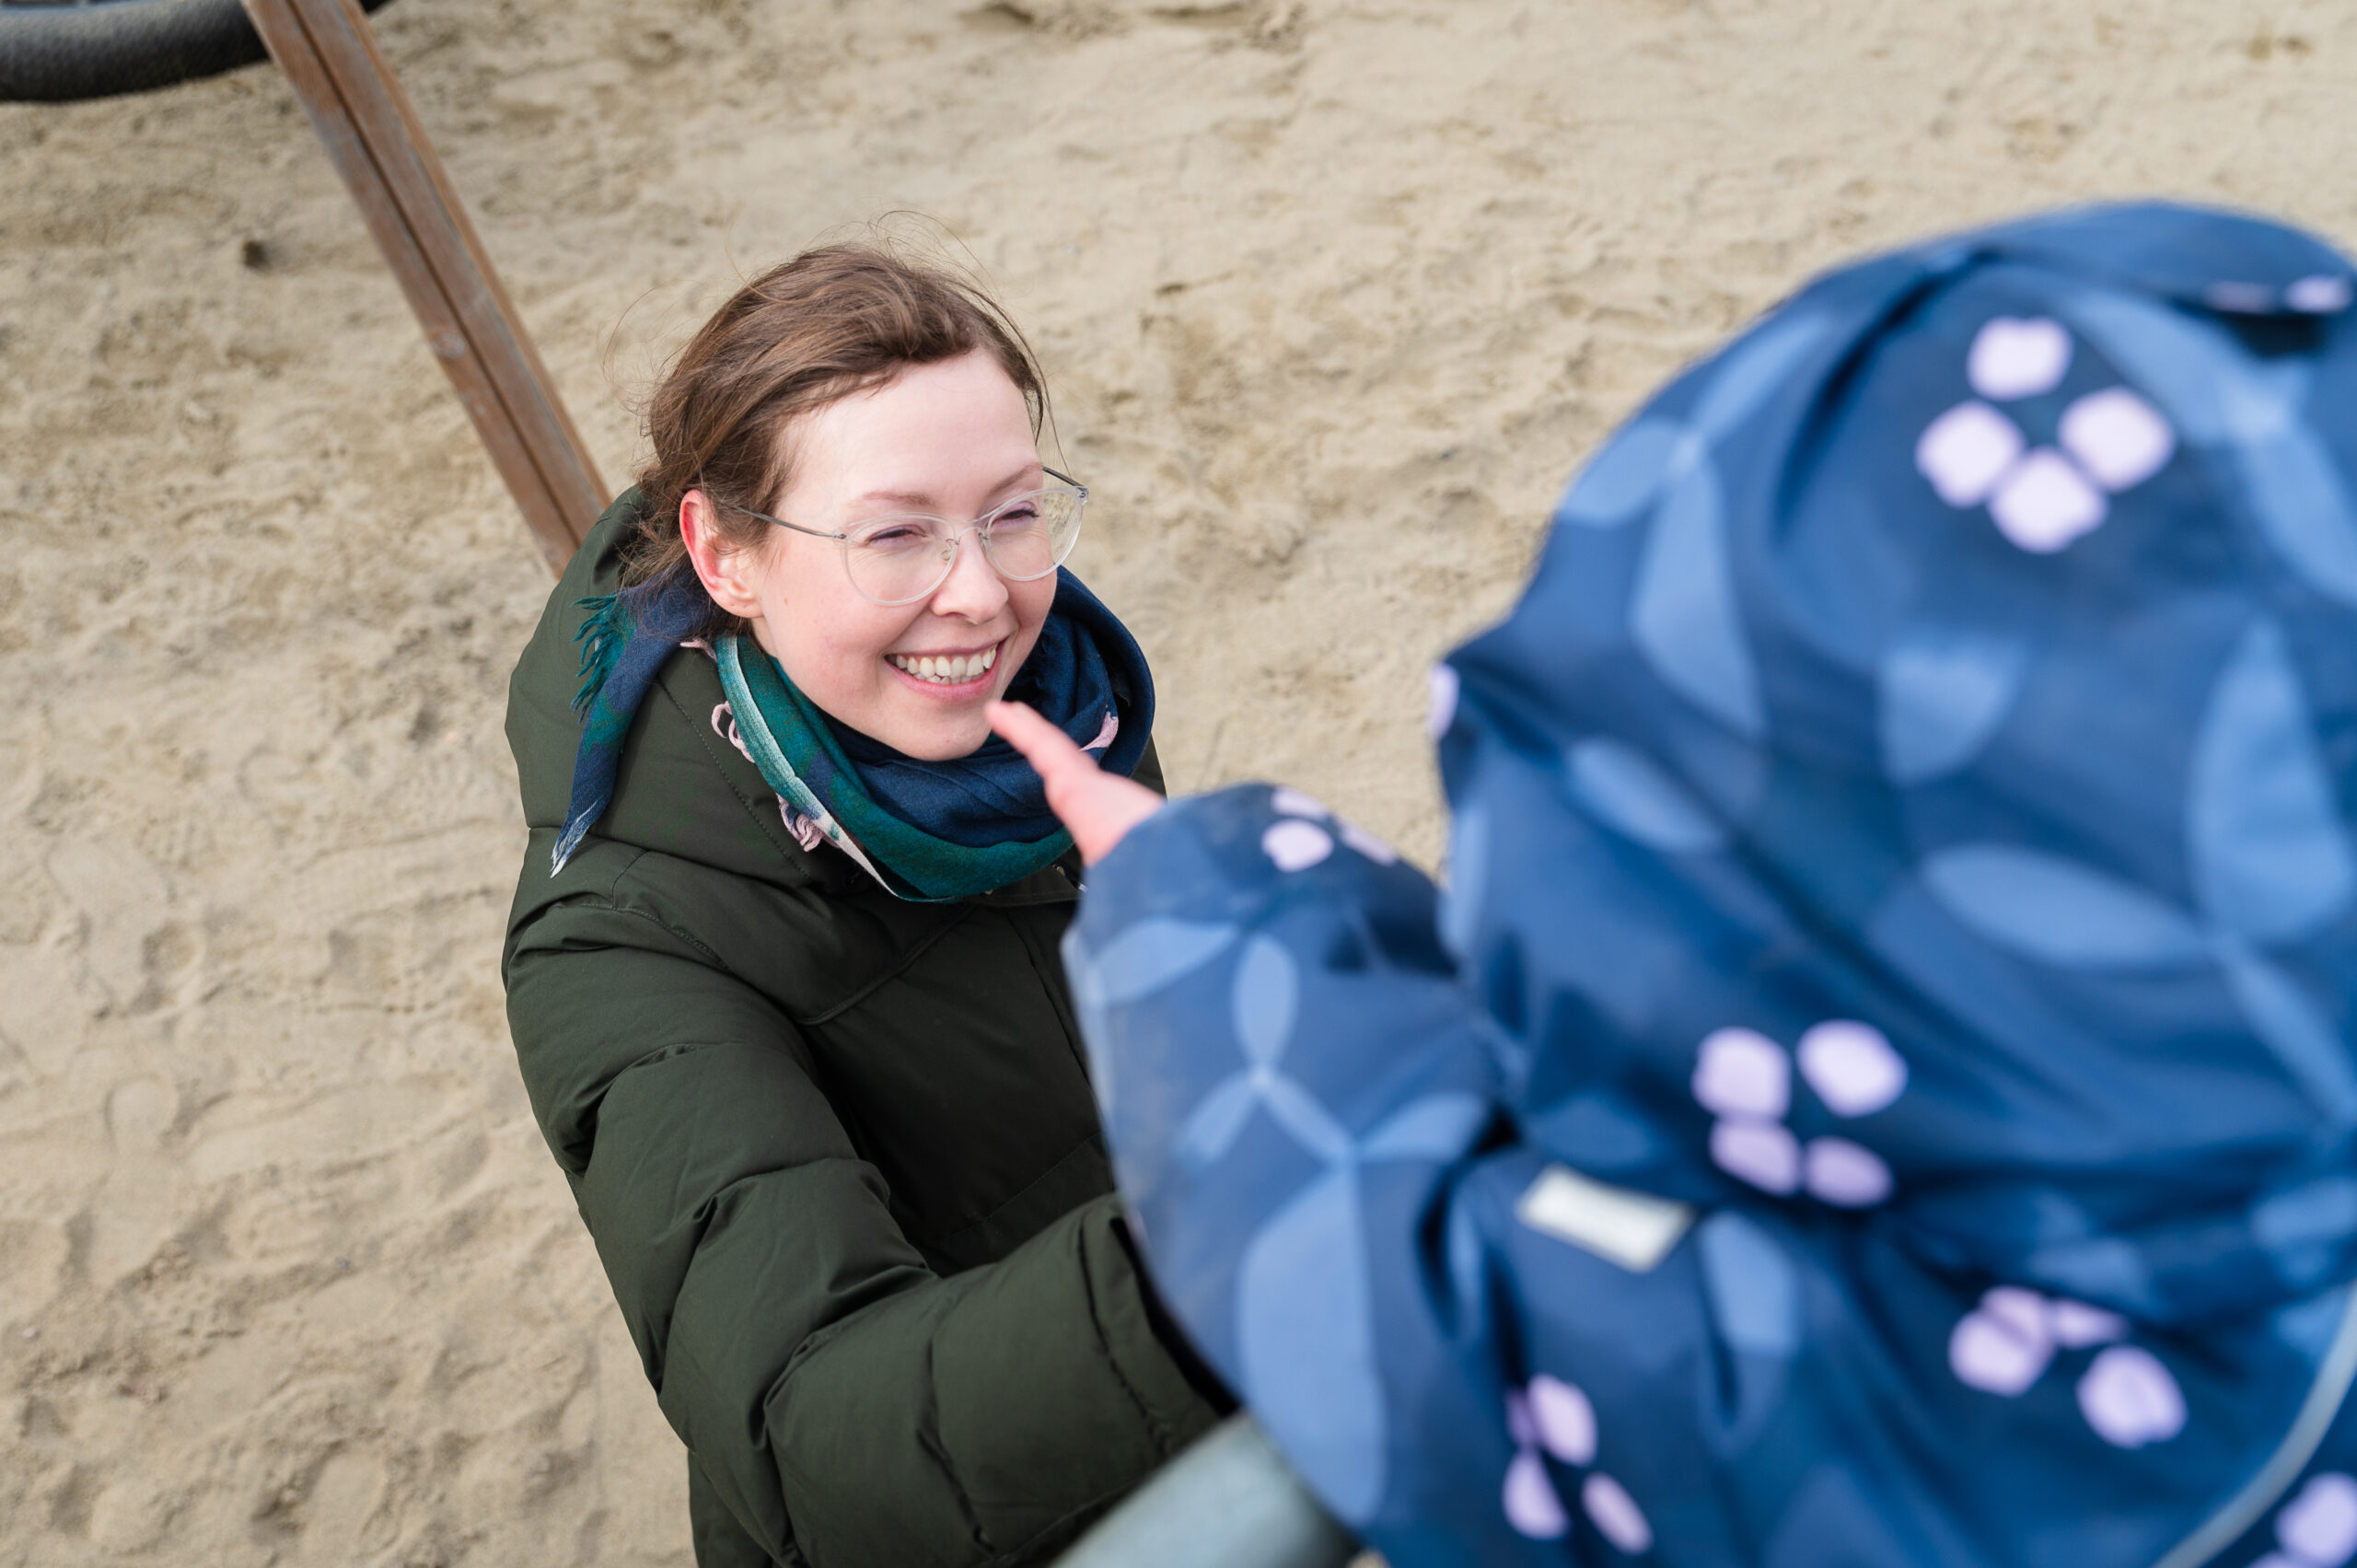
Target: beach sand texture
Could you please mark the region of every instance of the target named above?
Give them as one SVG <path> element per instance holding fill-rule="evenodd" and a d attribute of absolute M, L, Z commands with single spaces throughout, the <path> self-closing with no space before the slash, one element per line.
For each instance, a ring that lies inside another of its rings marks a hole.
<path fill-rule="evenodd" d="M 495 958 L 522 838 L 500 724 L 507 670 L 549 588 L 547 575 L 286 87 L 267 69 L 112 103 L 0 107 L 0 1564 L 646 1564 L 687 1562 L 683 1469 L 524 1099 L 506 1040 Z M 2357 241 L 2357 12 L 2335 3 L 1676 0 L 917 3 L 913 0 L 397 0 L 377 28 L 607 473 L 620 486 L 637 450 L 622 401 L 741 273 L 889 208 L 930 213 L 964 238 L 1032 333 L 1054 384 L 1063 456 L 1099 497 L 1075 565 L 1135 627 L 1159 672 L 1162 751 L 1178 787 L 1283 777 L 1434 861 L 1440 818 L 1421 729 L 1426 665 L 1508 602 L 1565 474 L 1650 386 L 1825 263 L 1925 232 L 2070 200 L 2154 192 L 2255 205 Z"/>

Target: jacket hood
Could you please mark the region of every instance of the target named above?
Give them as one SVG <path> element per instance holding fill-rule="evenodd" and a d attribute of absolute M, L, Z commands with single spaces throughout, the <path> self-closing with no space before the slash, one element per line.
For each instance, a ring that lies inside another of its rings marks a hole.
<path fill-rule="evenodd" d="M 776 885 L 833 891 L 854 886 L 860 876 L 846 861 L 807 852 L 795 841 L 775 799 L 752 762 L 730 743 L 719 677 L 712 660 L 691 651 L 666 659 L 634 716 L 622 746 L 612 801 L 582 849 L 590 861 L 550 877 L 551 852 L 566 816 L 583 731 L 575 699 L 584 674 L 580 631 L 590 614 L 589 602 L 617 590 L 622 578 L 622 550 L 635 528 L 642 495 L 633 488 L 618 498 L 592 528 L 552 591 L 511 679 L 506 728 L 537 863 L 527 860 L 521 890 L 541 895 L 519 903 L 519 912 L 612 877 L 612 850 L 657 852 Z"/>
<path fill-rule="evenodd" d="M 2350 264 L 2315 238 L 2242 215 L 2146 204 L 2071 213 L 1937 241 L 1827 275 L 1674 382 L 1599 450 L 1562 499 L 1538 575 L 1507 621 L 1457 650 L 1436 675 L 1441 758 L 1454 819 L 1446 933 L 1479 994 L 1528 1135 L 1565 1160 L 1631 1180 L 1681 1181 L 1647 1124 L 1694 1125 L 1730 1183 L 1887 1211 L 1932 1256 L 2160 1319 L 2189 1319 L 2305 1297 L 2356 1269 L 2357 854 L 2348 828 L 2357 774 L 2357 323 Z"/>

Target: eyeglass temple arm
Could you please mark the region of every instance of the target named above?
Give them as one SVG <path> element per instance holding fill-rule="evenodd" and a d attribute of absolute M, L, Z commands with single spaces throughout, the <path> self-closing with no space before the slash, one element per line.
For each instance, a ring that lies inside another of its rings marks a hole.
<path fill-rule="evenodd" d="M 823 538 L 841 541 L 848 539 L 849 535 L 843 532 L 820 530 L 795 524 L 749 507 L 739 507 L 744 511 L 756 517 L 777 526 L 815 537 Z"/>
<path fill-rule="evenodd" d="M 849 537 L 846 533 L 815 529 L 777 517 L 761 510 L 726 500 L 713 493 L 709 487 L 699 484 L 708 500 L 718 505 L 726 505 L 752 517 L 773 525 L 815 537 L 843 540 Z"/>

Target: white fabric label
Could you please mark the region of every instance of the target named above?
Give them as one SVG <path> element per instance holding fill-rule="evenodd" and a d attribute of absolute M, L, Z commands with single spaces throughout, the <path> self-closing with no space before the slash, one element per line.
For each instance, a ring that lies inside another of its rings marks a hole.
<path fill-rule="evenodd" d="M 1655 1270 L 1694 1222 L 1694 1211 L 1687 1204 L 1655 1195 L 1605 1184 L 1560 1165 L 1550 1165 L 1515 1202 L 1515 1216 L 1530 1228 L 1579 1247 L 1631 1272 L 1643 1273 Z"/>

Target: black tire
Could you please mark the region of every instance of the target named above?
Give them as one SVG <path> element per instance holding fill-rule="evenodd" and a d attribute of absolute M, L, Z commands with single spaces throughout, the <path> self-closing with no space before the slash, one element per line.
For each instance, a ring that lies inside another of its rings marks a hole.
<path fill-rule="evenodd" d="M 238 0 L 0 0 L 0 101 L 70 101 L 151 90 L 255 63 L 266 58 L 266 50 Z M 360 0 L 365 10 L 375 11 L 388 0 Z"/>

